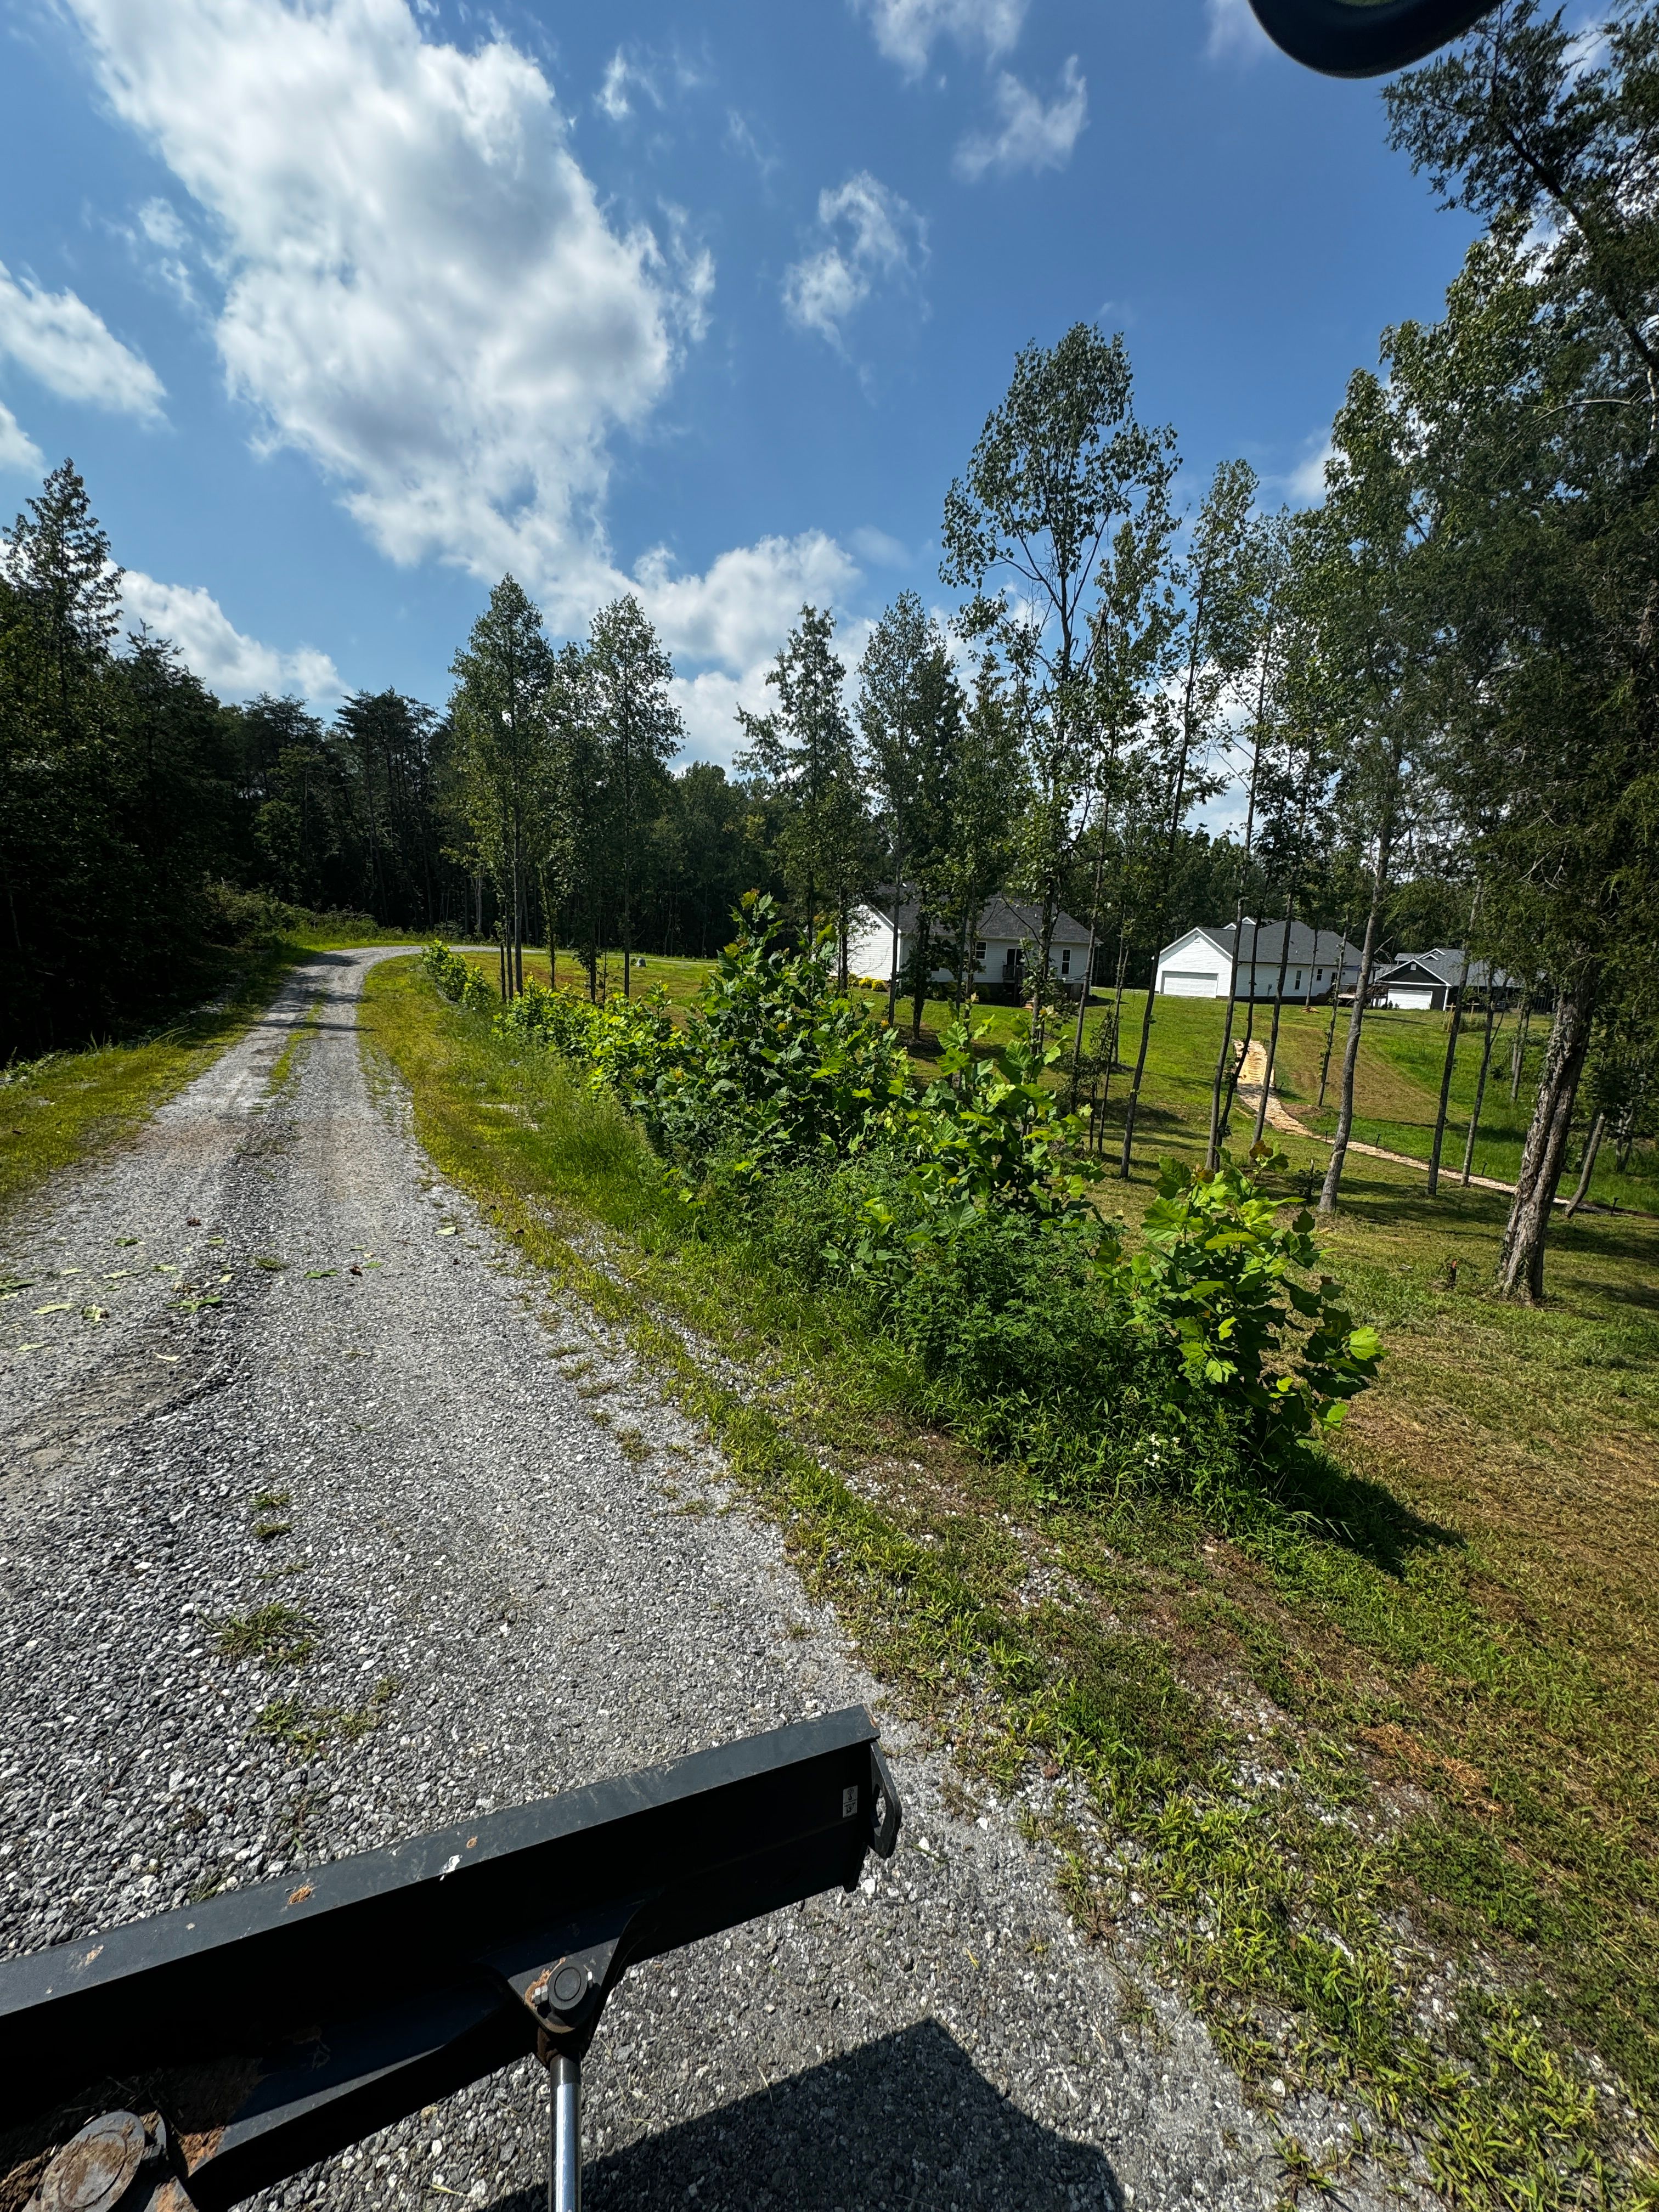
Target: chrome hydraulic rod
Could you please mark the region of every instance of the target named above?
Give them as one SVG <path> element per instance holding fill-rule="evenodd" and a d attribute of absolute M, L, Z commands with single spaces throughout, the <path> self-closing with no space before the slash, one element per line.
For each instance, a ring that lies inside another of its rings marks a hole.
<path fill-rule="evenodd" d="M 559 2053 L 548 2064 L 550 2107 L 549 2212 L 580 2212 L 581 2151 L 580 2147 L 580 2067 L 578 2058 Z"/>

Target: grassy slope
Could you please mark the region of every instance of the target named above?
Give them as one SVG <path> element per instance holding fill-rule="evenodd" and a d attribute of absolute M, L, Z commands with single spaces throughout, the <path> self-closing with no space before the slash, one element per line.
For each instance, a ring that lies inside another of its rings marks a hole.
<path fill-rule="evenodd" d="M 1004 1783 L 1030 1759 L 1082 1783 L 1110 1818 L 1059 1829 L 1080 1916 L 1116 1931 L 1121 1960 L 1145 1953 L 1176 1967 L 1246 2075 L 1341 2082 L 1401 2124 L 1451 2192 L 1468 2203 L 1514 2202 L 1480 2180 L 1486 2166 L 1541 2179 L 1552 2160 L 1632 2132 L 1605 2095 L 1595 2119 L 1544 2044 L 1600 2053 L 1650 2110 L 1659 2095 L 1659 1693 L 1651 1582 L 1659 1509 L 1651 1469 L 1659 1422 L 1659 1225 L 1599 1215 L 1557 1230 L 1547 1310 L 1522 1313 L 1481 1297 L 1504 1217 L 1500 1197 L 1457 1191 L 1431 1207 L 1412 1171 L 1356 1159 L 1332 1254 L 1390 1346 L 1384 1384 L 1358 1407 L 1335 1465 L 1311 1474 L 1301 1523 L 1278 1510 L 1219 1532 L 1167 1495 L 1085 1515 L 1042 1510 L 1014 1468 L 988 1469 L 909 1417 L 907 1375 L 890 1352 L 743 1255 L 697 1246 L 629 1128 L 548 1058 L 510 1054 L 397 963 L 372 977 L 365 1019 L 411 1085 L 422 1139 L 546 1263 L 658 1359 L 787 1530 L 805 1571 L 836 1598 L 878 1668 L 953 1739 L 966 1771 Z M 1158 1151 L 1193 1146 L 1202 1084 L 1182 1062 L 1180 1005 L 1154 1034 Z M 1425 2028 L 1428 1965 L 1417 1937 L 1464 1964 L 1458 2026 Z M 775 1380 L 775 1413 L 710 1381 L 701 1337 Z M 1150 1196 L 1150 1160 L 1106 1196 L 1133 1222 Z M 1447 2051 L 1474 2060 L 1479 2093 L 1449 2093 L 1434 2071 Z M 647 976 L 688 996 L 700 964 L 653 963 Z M 610 1233 L 610 1267 L 595 1267 L 586 1234 L 595 1219 Z M 1237 1788 L 1241 1760 L 1292 1790 Z M 1521 1995 L 1514 2021 L 1482 1984 Z M 1058 1595 L 1034 1604 L 1032 1571 Z"/>

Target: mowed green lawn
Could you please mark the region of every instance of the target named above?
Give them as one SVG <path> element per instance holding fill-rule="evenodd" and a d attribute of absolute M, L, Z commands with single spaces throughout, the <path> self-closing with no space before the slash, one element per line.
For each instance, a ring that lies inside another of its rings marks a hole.
<path fill-rule="evenodd" d="M 1355 1139 L 1426 1162 L 1430 1157 L 1448 1035 L 1446 1014 L 1373 1009 L 1365 1018 L 1356 1080 Z M 1212 1083 L 1225 1024 L 1224 1003 L 1162 997 L 1157 1002 L 1138 1118 L 1136 1155 L 1187 1157 L 1206 1144 Z M 1340 1010 L 1332 1040 L 1329 1006 L 1285 1006 L 1281 1015 L 1276 1086 L 1283 1103 L 1318 1135 L 1334 1132 L 1348 1015 Z M 1547 1018 L 1529 1024 L 1518 1097 L 1510 1098 L 1511 1057 L 1518 1017 L 1509 1013 L 1495 1021 L 1491 1060 L 1471 1167 L 1474 1174 L 1513 1181 L 1529 1119 L 1531 1093 L 1547 1036 Z M 1610 1139 L 1601 1145 L 1589 1194 L 1593 1201 L 1659 1214 L 1659 1149 L 1638 1145 L 1626 1173 L 1619 1173 Z M 1443 1153 L 1443 1172 L 1460 1178 L 1483 1051 L 1483 1023 L 1475 1016 L 1461 1030 Z M 714 964 L 709 961 L 651 956 L 632 978 L 636 993 L 660 986 L 678 1014 L 690 1006 Z M 1105 1085 L 1107 1146 L 1115 1149 L 1143 1018 L 1145 994 L 1124 993 L 1119 1049 L 1121 1068 Z M 918 1076 L 927 1078 L 954 1012 L 947 1001 L 928 1000 L 912 1057 Z M 968 1010 L 975 1027 L 992 1043 L 1011 1039 L 1025 1018 L 1018 1008 L 974 1006 Z M 1092 1046 L 1110 1013 L 1107 995 L 1097 993 L 1085 1017 L 1085 1040 Z M 574 955 L 561 954 L 557 980 L 567 989 L 585 988 Z M 1068 1012 L 1058 1021 L 1054 1037 L 1070 1055 L 1075 1015 Z M 1263 1002 L 1254 1010 L 1254 1034 L 1266 1039 L 1273 1008 Z M 1236 1112 L 1229 1140 L 1241 1150 L 1249 1133 Z M 545 955 L 526 958 L 526 972 L 547 981 Z M 1243 1037 L 1249 1010 L 1236 1007 L 1233 1036 Z M 871 1006 L 884 1010 L 885 991 L 860 992 Z M 1575 1179 L 1583 1138 L 1582 1131 L 1569 1158 Z M 1318 1103 L 1328 1042 L 1329 1062 L 1323 1108 Z M 900 1026 L 910 1032 L 910 1007 L 900 1007 Z M 611 988 L 621 988 L 620 968 L 613 958 Z M 493 976 L 488 955 L 477 963 Z"/>

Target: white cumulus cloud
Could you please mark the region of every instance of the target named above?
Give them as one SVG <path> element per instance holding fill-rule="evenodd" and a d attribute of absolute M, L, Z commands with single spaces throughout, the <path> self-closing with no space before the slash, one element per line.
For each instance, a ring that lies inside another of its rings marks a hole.
<path fill-rule="evenodd" d="M 773 537 L 721 554 L 702 574 L 676 575 L 665 552 L 654 552 L 640 563 L 631 585 L 672 651 L 685 659 L 717 664 L 676 679 L 675 694 L 685 720 L 687 756 L 728 763 L 744 742 L 734 719 L 738 703 L 760 713 L 769 704 L 765 674 L 805 603 L 833 609 L 860 579 L 858 568 L 838 542 L 819 531 L 792 538 Z"/>
<path fill-rule="evenodd" d="M 1045 103 L 1039 94 L 1007 71 L 999 72 L 993 92 L 998 126 L 992 131 L 972 133 L 959 144 L 952 162 L 958 176 L 974 181 L 993 169 L 1006 174 L 1024 168 L 1034 172 L 1064 167 L 1087 119 L 1087 87 L 1074 55 L 1061 66 L 1059 91 L 1052 102 Z"/>
<path fill-rule="evenodd" d="M 1326 465 L 1334 457 L 1334 448 L 1328 436 L 1282 480 L 1291 497 L 1304 504 L 1316 505 L 1323 503 L 1327 493 Z"/>
<path fill-rule="evenodd" d="M 858 580 L 859 569 L 836 540 L 815 530 L 791 538 L 774 536 L 720 554 L 702 574 L 676 576 L 666 554 L 658 550 L 638 564 L 632 583 L 672 649 L 695 659 L 717 661 L 735 673 L 776 651 L 803 604 L 831 605 Z"/>
<path fill-rule="evenodd" d="M 60 398 L 151 419 L 159 415 L 165 391 L 149 364 L 116 338 L 98 314 L 72 291 L 48 293 L 25 279 L 20 283 L 0 263 L 0 351 Z"/>
<path fill-rule="evenodd" d="M 875 283 L 887 277 L 911 276 L 926 256 L 926 224 L 907 202 L 866 171 L 860 171 L 838 187 L 820 192 L 817 208 L 818 228 L 828 235 L 823 244 L 787 270 L 781 290 L 789 319 L 839 345 L 845 321 L 868 298 Z"/>
<path fill-rule="evenodd" d="M 509 566 L 575 606 L 590 602 L 611 434 L 643 422 L 665 390 L 675 367 L 680 297 L 651 234 L 613 228 L 570 149 L 564 119 L 540 66 L 498 33 L 470 52 L 426 36 L 406 0 L 65 0 L 88 36 L 102 91 L 215 223 L 223 286 L 214 326 L 228 384 L 257 410 L 264 444 L 301 451 L 342 487 L 346 504 L 380 549 L 400 562 L 436 555 L 494 578 Z"/>
<path fill-rule="evenodd" d="M 181 257 L 192 232 L 213 242 L 195 271 L 230 388 L 255 410 L 260 443 L 302 453 L 331 482 L 374 544 L 396 562 L 446 559 L 491 582 L 509 568 L 538 596 L 556 632 L 577 632 L 602 600 L 636 589 L 673 653 L 705 673 L 686 678 L 712 748 L 739 685 L 755 686 L 805 599 L 832 604 L 859 578 L 849 555 L 821 532 L 730 550 L 700 575 L 679 574 L 660 551 L 627 571 L 612 555 L 604 519 L 612 441 L 647 427 L 708 311 L 714 266 L 684 211 L 665 207 L 659 236 L 616 227 L 573 154 L 566 120 L 544 70 L 496 30 L 467 51 L 441 40 L 429 10 L 386 0 L 62 0 L 85 32 L 100 87 L 113 109 L 165 162 L 191 206 L 180 223 L 151 204 L 140 224 L 156 249 Z M 128 609 L 175 640 L 206 681 L 231 693 L 288 686 L 324 697 L 339 687 L 326 655 L 269 648 L 238 632 L 205 591 L 129 579 Z M 825 200 L 840 249 L 864 283 L 921 254 L 920 219 L 872 179 L 854 179 Z M 639 91 L 638 76 L 617 72 L 606 81 L 617 102 Z"/>
<path fill-rule="evenodd" d="M 868 13 L 878 50 L 911 76 L 920 75 L 927 66 L 935 43 L 945 36 L 964 50 L 981 52 L 993 60 L 1012 49 L 1023 27 L 1028 0 L 862 0 L 861 12 Z"/>
<path fill-rule="evenodd" d="M 20 473 L 44 477 L 46 466 L 44 455 L 5 404 L 0 402 L 0 471 Z"/>
<path fill-rule="evenodd" d="M 129 627 L 144 623 L 175 645 L 186 665 L 209 688 L 225 698 L 249 697 L 262 693 L 296 692 L 314 702 L 330 702 L 342 696 L 343 686 L 329 654 L 305 647 L 288 652 L 263 644 L 237 629 L 210 592 L 202 587 L 163 583 L 139 572 L 127 570 L 122 579 L 123 613 Z"/>

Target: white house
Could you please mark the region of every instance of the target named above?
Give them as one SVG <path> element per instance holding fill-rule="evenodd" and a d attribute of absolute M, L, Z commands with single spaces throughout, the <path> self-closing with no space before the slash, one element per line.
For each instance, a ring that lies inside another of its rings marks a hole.
<path fill-rule="evenodd" d="M 1465 981 L 1466 953 L 1459 948 L 1437 947 L 1425 952 L 1405 953 L 1375 972 L 1370 1003 L 1394 1009 L 1444 1010 L 1449 998 Z M 1484 1006 L 1489 989 L 1494 1006 L 1507 1007 L 1518 1002 L 1522 987 L 1508 972 L 1477 959 L 1467 962 L 1468 994 Z"/>
<path fill-rule="evenodd" d="M 972 953 L 970 987 L 976 990 L 1002 989 L 1018 995 L 1024 988 L 1028 962 L 1035 957 L 1042 931 L 1042 912 L 1039 907 L 1011 902 L 999 896 L 988 902 L 979 917 Z M 885 985 L 893 971 L 895 932 L 897 936 L 897 969 L 902 975 L 915 947 L 920 908 L 914 897 L 895 904 L 890 891 L 878 891 L 851 909 L 848 931 L 848 971 L 854 977 Z M 1089 930 L 1062 912 L 1057 915 L 1051 946 L 1050 969 L 1064 986 L 1079 992 L 1088 957 Z M 933 980 L 942 984 L 951 981 L 951 969 L 939 964 L 931 970 Z"/>
<path fill-rule="evenodd" d="M 1235 927 L 1231 923 L 1219 928 L 1195 927 L 1158 952 L 1156 986 L 1159 994 L 1224 999 L 1229 995 L 1235 959 Z M 1289 924 L 1290 938 L 1283 987 L 1286 1000 L 1323 996 L 1334 988 L 1352 988 L 1358 978 L 1359 951 L 1338 933 L 1312 930 L 1301 922 Z M 1240 932 L 1237 996 L 1272 1000 L 1278 991 L 1285 923 L 1256 921 L 1246 916 Z"/>

